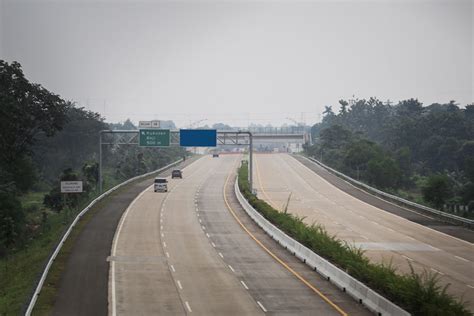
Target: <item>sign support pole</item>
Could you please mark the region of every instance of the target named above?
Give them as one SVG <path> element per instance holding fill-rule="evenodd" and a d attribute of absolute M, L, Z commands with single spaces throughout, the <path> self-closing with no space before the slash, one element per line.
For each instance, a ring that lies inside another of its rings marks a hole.
<path fill-rule="evenodd" d="M 99 178 L 99 194 L 103 193 L 102 192 L 102 181 L 103 183 L 102 176 L 102 131 L 100 131 L 99 134 Z"/>
<path fill-rule="evenodd" d="M 253 138 L 251 133 L 249 131 L 249 180 L 249 184 L 251 193 L 253 194 Z"/>

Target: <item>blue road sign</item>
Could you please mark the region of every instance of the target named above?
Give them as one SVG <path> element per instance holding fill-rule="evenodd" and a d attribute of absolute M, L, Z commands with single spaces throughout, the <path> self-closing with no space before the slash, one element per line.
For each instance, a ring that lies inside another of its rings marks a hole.
<path fill-rule="evenodd" d="M 214 129 L 180 129 L 180 146 L 189 147 L 216 147 L 217 139 L 217 131 Z"/>

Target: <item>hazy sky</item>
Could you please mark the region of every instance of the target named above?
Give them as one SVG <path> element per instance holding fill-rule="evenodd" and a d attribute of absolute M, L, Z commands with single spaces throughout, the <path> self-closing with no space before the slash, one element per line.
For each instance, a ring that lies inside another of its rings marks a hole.
<path fill-rule="evenodd" d="M 114 1 L 89 1 L 0 0 L 0 59 L 19 61 L 29 79 L 68 99 L 106 116 L 107 121 L 161 119 L 173 119 L 180 127 L 200 119 L 207 119 L 206 123 L 222 122 L 245 126 L 251 121 L 255 123 L 291 123 L 287 117 L 312 123 L 317 121 L 324 105 L 331 105 L 338 111 L 337 101 L 342 98 L 376 96 L 383 100 L 397 100 L 414 97 L 426 104 L 456 100 L 463 106 L 474 101 L 473 30 L 474 4 L 469 0 L 428 1 L 424 0 L 322 1 Z"/>

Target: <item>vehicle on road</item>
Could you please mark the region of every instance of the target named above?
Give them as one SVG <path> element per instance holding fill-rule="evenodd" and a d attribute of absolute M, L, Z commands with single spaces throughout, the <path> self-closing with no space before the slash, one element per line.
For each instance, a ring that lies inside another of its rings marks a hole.
<path fill-rule="evenodd" d="M 182 178 L 182 171 L 178 169 L 174 169 L 176 170 L 172 170 L 171 177 L 172 179 L 177 178 L 183 179 Z"/>
<path fill-rule="evenodd" d="M 154 192 L 168 192 L 168 180 L 165 178 L 158 177 L 154 179 Z"/>
<path fill-rule="evenodd" d="M 217 153 L 213 153 L 212 157 L 214 158 L 219 157 L 219 154 Z"/>

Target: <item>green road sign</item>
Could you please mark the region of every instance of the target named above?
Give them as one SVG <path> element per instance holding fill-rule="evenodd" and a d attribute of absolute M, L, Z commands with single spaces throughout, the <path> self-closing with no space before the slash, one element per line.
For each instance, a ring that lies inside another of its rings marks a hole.
<path fill-rule="evenodd" d="M 154 147 L 166 147 L 170 146 L 170 130 L 166 129 L 139 129 L 139 146 Z"/>

